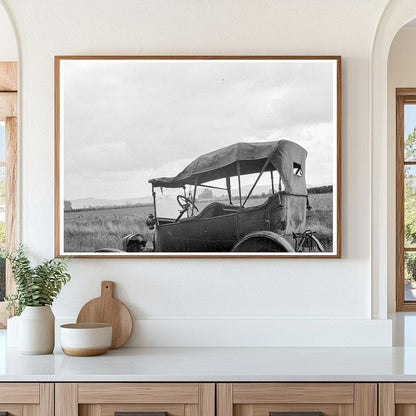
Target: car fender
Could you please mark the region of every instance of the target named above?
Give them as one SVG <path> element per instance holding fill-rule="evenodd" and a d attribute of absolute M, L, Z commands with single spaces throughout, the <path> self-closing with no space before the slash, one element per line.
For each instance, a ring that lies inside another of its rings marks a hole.
<path fill-rule="evenodd" d="M 239 249 L 243 244 L 251 239 L 256 239 L 260 238 L 274 242 L 278 244 L 284 248 L 286 252 L 293 252 L 295 251 L 292 245 L 282 236 L 274 232 L 270 231 L 256 231 L 245 236 L 236 243 L 232 249 L 232 251 L 239 251 Z"/>
<path fill-rule="evenodd" d="M 94 250 L 94 252 L 99 253 L 99 252 L 108 253 L 112 253 L 110 252 L 117 253 L 124 253 L 125 251 L 119 249 L 113 248 L 102 248 Z"/>
<path fill-rule="evenodd" d="M 144 251 L 144 248 L 146 244 L 146 239 L 142 234 L 138 233 L 131 233 L 127 235 L 122 239 L 123 250 L 127 252 L 140 252 Z"/>

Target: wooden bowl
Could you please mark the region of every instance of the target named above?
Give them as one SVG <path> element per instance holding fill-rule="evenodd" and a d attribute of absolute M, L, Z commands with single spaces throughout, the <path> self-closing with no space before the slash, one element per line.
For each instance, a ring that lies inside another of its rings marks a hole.
<path fill-rule="evenodd" d="M 73 323 L 69 324 L 61 325 L 60 330 L 61 347 L 64 353 L 71 356 L 91 356 L 103 354 L 111 347 L 112 335 L 112 326 L 105 323 Z"/>

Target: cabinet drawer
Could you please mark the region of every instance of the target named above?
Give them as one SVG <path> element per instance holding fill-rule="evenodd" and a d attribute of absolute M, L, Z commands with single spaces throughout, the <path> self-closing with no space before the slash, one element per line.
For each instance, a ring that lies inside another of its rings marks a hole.
<path fill-rule="evenodd" d="M 377 416 L 377 385 L 373 383 L 233 383 L 219 383 L 217 387 L 217 416 L 224 416 L 340 416 Z"/>
<path fill-rule="evenodd" d="M 125 413 L 133 415 L 137 413 L 142 416 L 215 416 L 215 384 L 211 383 L 58 383 L 55 387 L 56 416 L 87 416 L 91 415 L 110 416 Z"/>
<path fill-rule="evenodd" d="M 8 416 L 25 416 L 29 414 L 32 415 L 53 416 L 54 412 L 54 389 L 53 384 L 49 383 L 0 383 L 0 414 L 8 414 Z"/>
<path fill-rule="evenodd" d="M 199 383 L 194 383 L 185 384 L 175 383 L 113 383 L 109 384 L 95 383 L 80 383 L 78 386 L 78 402 L 81 403 L 182 403 L 197 404 L 199 401 Z"/>
<path fill-rule="evenodd" d="M 0 383 L 0 403 L 10 403 L 33 404 L 38 404 L 40 400 L 39 383 Z"/>

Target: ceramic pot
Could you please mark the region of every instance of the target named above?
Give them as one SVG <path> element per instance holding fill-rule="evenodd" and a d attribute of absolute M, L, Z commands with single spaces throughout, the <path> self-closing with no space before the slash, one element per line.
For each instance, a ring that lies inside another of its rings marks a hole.
<path fill-rule="evenodd" d="M 18 316 L 14 316 L 16 317 L 8 318 L 7 323 L 7 328 L 6 337 L 7 347 L 13 347 L 18 348 L 19 344 L 18 342 L 19 338 L 19 323 L 20 317 Z"/>
<path fill-rule="evenodd" d="M 111 347 L 112 337 L 112 326 L 105 323 L 75 323 L 71 324 L 60 325 L 60 339 L 63 352 L 68 355 L 79 356 L 90 356 L 103 354 Z"/>
<path fill-rule="evenodd" d="M 55 318 L 50 306 L 26 306 L 21 315 L 19 321 L 19 351 L 24 354 L 48 354 L 53 352 L 55 336 Z"/>

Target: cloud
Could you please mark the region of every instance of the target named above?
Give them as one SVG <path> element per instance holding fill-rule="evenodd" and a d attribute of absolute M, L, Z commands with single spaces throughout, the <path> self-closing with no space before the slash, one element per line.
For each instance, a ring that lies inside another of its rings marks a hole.
<path fill-rule="evenodd" d="M 65 177 L 65 193 L 75 198 L 89 196 L 117 198 L 148 194 L 147 179 L 158 176 L 173 176 L 186 166 L 179 166 L 179 162 L 193 159 L 200 155 L 242 140 L 262 141 L 267 139 L 276 140 L 283 136 L 289 139 L 304 141 L 313 149 L 319 149 L 321 159 L 318 164 L 312 152 L 309 171 L 313 177 L 326 177 L 320 170 L 331 166 L 333 99 L 333 63 L 325 61 L 199 61 L 75 60 L 63 61 Z M 177 171 L 162 172 L 170 166 L 178 167 Z"/>
<path fill-rule="evenodd" d="M 165 176 L 174 176 L 193 160 L 188 159 L 183 159 L 170 162 L 155 169 L 143 169 L 139 168 L 129 171 L 105 171 L 97 176 L 96 171 L 93 166 L 91 169 L 75 169 L 70 173 L 65 173 L 65 180 L 64 199 L 69 200 L 92 197 L 106 199 L 119 199 L 132 198 L 151 195 L 151 186 L 149 183 L 149 179 Z M 73 167 L 72 164 L 68 171 Z M 67 179 L 69 175 L 70 180 Z"/>

